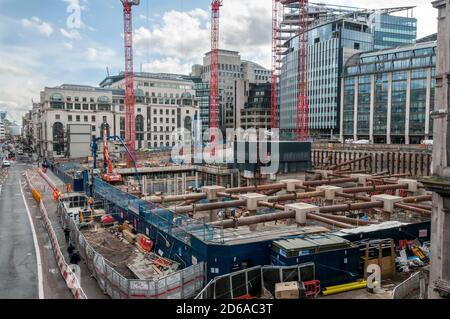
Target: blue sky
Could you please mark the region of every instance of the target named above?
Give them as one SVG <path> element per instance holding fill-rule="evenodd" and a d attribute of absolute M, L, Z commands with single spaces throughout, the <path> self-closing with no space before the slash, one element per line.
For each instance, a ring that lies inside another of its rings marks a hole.
<path fill-rule="evenodd" d="M 53 86 L 65 83 L 74 83 L 96 85 L 106 76 L 106 66 L 113 75 L 123 69 L 122 9 L 120 0 L 0 0 L 0 110 L 8 110 L 12 119 L 19 120 L 21 114 L 31 106 L 31 99 L 39 100 L 39 92 L 46 86 Z M 210 0 L 141 0 L 141 5 L 134 8 L 135 69 L 156 72 L 189 73 L 192 64 L 202 62 L 203 55 L 209 48 Z M 271 24 L 271 0 L 224 0 L 221 24 L 221 48 L 240 51 L 243 58 L 252 60 L 270 68 Z M 436 13 L 427 0 L 396 0 L 395 5 L 418 5 L 415 15 L 419 20 L 419 37 L 436 31 Z M 392 0 L 330 0 L 326 3 L 352 5 L 362 7 L 385 7 L 392 6 Z M 67 12 L 70 5 L 78 5 L 82 8 L 80 16 L 82 23 L 79 28 L 71 28 L 67 21 L 72 12 Z"/>

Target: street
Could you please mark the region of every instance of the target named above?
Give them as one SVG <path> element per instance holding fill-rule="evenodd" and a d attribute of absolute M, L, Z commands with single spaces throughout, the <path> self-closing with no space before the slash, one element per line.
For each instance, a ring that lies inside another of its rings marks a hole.
<path fill-rule="evenodd" d="M 2 186 L 0 198 L 0 298 L 11 298 L 32 299 L 39 298 L 38 275 L 38 271 L 35 246 L 33 239 L 33 233 L 26 207 L 21 191 L 22 174 L 26 166 L 21 164 L 17 164 L 9 168 L 9 176 Z"/>

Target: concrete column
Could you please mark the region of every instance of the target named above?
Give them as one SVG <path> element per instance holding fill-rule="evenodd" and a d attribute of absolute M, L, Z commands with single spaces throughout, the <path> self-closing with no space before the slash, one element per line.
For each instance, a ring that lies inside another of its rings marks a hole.
<path fill-rule="evenodd" d="M 430 67 L 427 71 L 426 90 L 426 95 L 425 116 L 425 139 L 429 139 L 430 135 L 430 124 L 430 117 L 431 97 L 431 84 L 432 78 L 431 80 L 432 71 Z"/>
<path fill-rule="evenodd" d="M 185 194 L 187 190 L 187 177 L 185 172 L 183 173 L 182 174 L 183 186 L 182 193 Z"/>
<path fill-rule="evenodd" d="M 358 140 L 357 133 L 358 115 L 358 106 L 359 88 L 358 77 L 355 77 L 355 91 L 354 110 L 354 119 L 353 138 L 356 142 Z"/>
<path fill-rule="evenodd" d="M 391 71 L 388 75 L 388 96 L 387 115 L 387 123 L 386 140 L 387 144 L 391 144 L 391 127 L 392 113 L 391 115 L 392 109 L 392 74 Z"/>
<path fill-rule="evenodd" d="M 372 73 L 371 78 L 370 98 L 370 112 L 369 117 L 370 115 L 369 122 L 369 139 L 372 144 L 374 140 L 373 134 L 374 130 L 374 105 L 375 85 L 375 77 Z"/>
<path fill-rule="evenodd" d="M 410 144 L 410 114 L 411 94 L 411 70 L 408 71 L 407 80 L 407 86 L 406 99 L 405 120 L 405 144 Z"/>
<path fill-rule="evenodd" d="M 341 108 L 340 115 L 340 138 L 339 138 L 341 143 L 344 143 L 344 91 L 344 78 L 342 78 L 341 81 L 341 88 L 340 107 Z"/>
<path fill-rule="evenodd" d="M 148 193 L 147 186 L 147 176 L 145 175 L 143 175 L 142 180 L 142 193 L 145 197 Z"/>

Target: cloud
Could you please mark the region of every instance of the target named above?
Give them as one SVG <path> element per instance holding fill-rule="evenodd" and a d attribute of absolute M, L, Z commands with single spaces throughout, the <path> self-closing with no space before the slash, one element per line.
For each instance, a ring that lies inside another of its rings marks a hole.
<path fill-rule="evenodd" d="M 172 58 L 185 59 L 194 59 L 202 56 L 209 42 L 209 32 L 206 26 L 206 19 L 208 16 L 207 12 L 201 9 L 197 9 L 187 12 L 183 12 L 172 10 L 163 14 L 161 26 L 156 26 L 151 30 L 144 27 L 140 27 L 134 31 L 134 42 L 138 54 L 142 54 L 147 51 L 164 55 Z"/>
<path fill-rule="evenodd" d="M 98 67 L 103 68 L 107 65 L 109 65 L 114 58 L 116 58 L 116 53 L 114 50 L 107 48 L 103 48 L 99 49 L 91 47 L 89 47 L 86 51 L 86 57 L 89 62 L 94 62 L 96 63 L 92 65 L 98 64 Z"/>
<path fill-rule="evenodd" d="M 0 76 L 0 110 L 4 110 L 8 112 L 10 117 L 14 120 L 19 121 L 23 113 L 30 109 L 32 104 L 31 100 L 34 99 L 36 102 L 39 98 L 39 94 L 45 85 L 51 84 L 44 74 L 38 70 L 44 66 L 39 62 L 39 54 L 29 48 L 23 47 L 10 46 L 7 50 L 0 50 L 0 74 L 8 74 L 8 76 Z"/>
<path fill-rule="evenodd" d="M 63 44 L 66 49 L 71 50 L 73 49 L 73 43 L 71 42 L 64 42 Z"/>
<path fill-rule="evenodd" d="M 22 26 L 25 28 L 32 29 L 37 31 L 41 34 L 47 37 L 48 37 L 54 32 L 53 28 L 50 23 L 43 21 L 42 21 L 37 17 L 33 16 L 30 20 L 25 18 L 21 20 Z"/>
<path fill-rule="evenodd" d="M 144 63 L 142 66 L 142 70 L 145 72 L 165 73 L 186 74 L 190 74 L 192 64 L 188 63 L 183 63 L 180 59 L 168 57 L 160 60 L 156 59 L 148 63 Z"/>
<path fill-rule="evenodd" d="M 77 30 L 73 29 L 67 30 L 61 27 L 60 32 L 65 38 L 72 40 L 77 40 L 81 39 L 81 35 L 80 34 Z"/>

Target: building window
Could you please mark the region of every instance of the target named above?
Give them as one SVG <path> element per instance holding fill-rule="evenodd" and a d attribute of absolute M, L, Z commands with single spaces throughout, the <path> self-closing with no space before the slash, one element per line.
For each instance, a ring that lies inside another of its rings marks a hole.
<path fill-rule="evenodd" d="M 68 115 L 68 121 L 71 122 L 73 121 L 73 119 L 72 115 Z"/>
<path fill-rule="evenodd" d="M 76 121 L 79 122 L 81 121 L 81 119 L 80 115 L 77 115 L 76 117 Z"/>
<path fill-rule="evenodd" d="M 88 122 L 88 116 L 84 116 L 84 122 Z"/>
<path fill-rule="evenodd" d="M 91 119 L 92 122 L 95 122 L 96 121 L 96 117 L 94 116 L 92 116 Z"/>
<path fill-rule="evenodd" d="M 56 120 L 60 120 L 60 115 L 58 114 L 56 114 L 55 117 Z"/>

